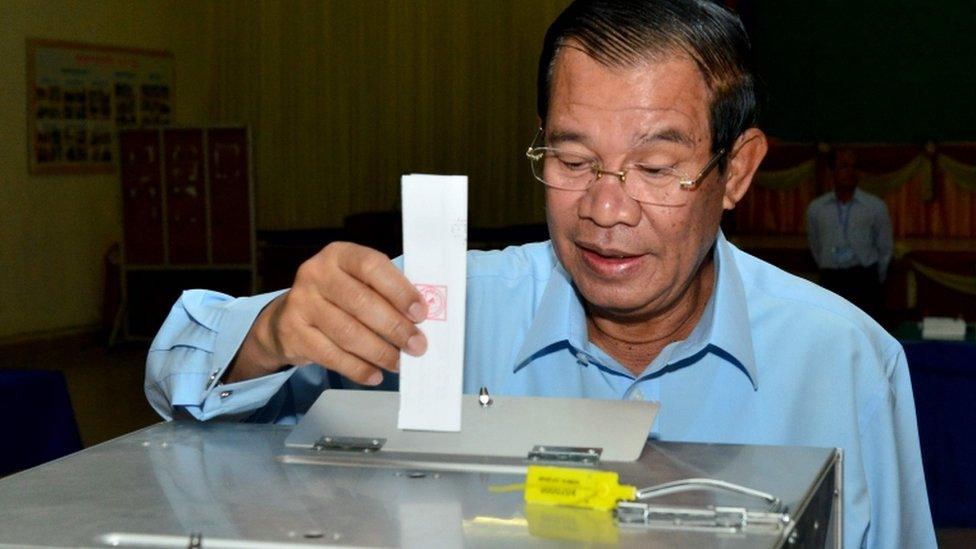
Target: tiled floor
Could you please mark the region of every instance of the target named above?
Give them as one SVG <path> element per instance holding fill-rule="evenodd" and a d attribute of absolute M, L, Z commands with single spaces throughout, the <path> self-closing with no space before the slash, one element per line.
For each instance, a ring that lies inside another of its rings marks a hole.
<path fill-rule="evenodd" d="M 56 340 L 0 347 L 0 368 L 54 369 L 64 371 L 84 446 L 91 446 L 151 424 L 160 420 L 147 403 L 143 391 L 143 375 L 147 345 L 130 343 L 108 350 L 88 337 L 74 337 Z M 946 529 L 938 532 L 940 548 L 976 548 L 976 529 Z"/>

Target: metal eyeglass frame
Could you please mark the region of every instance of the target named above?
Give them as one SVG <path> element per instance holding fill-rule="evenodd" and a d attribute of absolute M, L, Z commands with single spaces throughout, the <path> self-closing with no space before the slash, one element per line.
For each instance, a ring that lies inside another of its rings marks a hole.
<path fill-rule="evenodd" d="M 678 171 L 673 169 L 680 176 L 678 181 L 680 188 L 687 190 L 694 189 L 708 176 L 726 154 L 727 150 L 723 148 L 716 152 L 701 170 L 696 177 L 689 179 Z M 593 162 L 589 167 L 596 177 L 580 190 L 587 190 L 605 174 L 618 177 L 622 183 L 626 183 L 626 175 L 629 168 L 617 171 L 604 169 L 600 164 Z M 535 145 L 544 134 L 544 130 L 540 127 L 526 153 L 527 158 L 532 162 L 538 162 L 547 151 L 558 151 L 559 149 Z M 533 173 L 534 177 L 545 185 L 555 187 Z"/>

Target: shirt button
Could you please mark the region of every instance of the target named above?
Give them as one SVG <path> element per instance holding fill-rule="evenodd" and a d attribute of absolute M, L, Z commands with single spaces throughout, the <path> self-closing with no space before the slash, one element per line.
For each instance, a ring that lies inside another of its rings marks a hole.
<path fill-rule="evenodd" d="M 589 357 L 585 354 L 579 351 L 576 355 L 577 361 L 579 364 L 585 366 L 589 364 Z"/>
<path fill-rule="evenodd" d="M 229 390 L 225 390 L 221 392 L 220 391 L 219 397 L 222 399 L 226 398 L 232 395 L 234 391 Z"/>
<path fill-rule="evenodd" d="M 631 394 L 630 399 L 636 401 L 643 401 L 644 397 L 643 393 L 639 390 L 636 390 Z"/>

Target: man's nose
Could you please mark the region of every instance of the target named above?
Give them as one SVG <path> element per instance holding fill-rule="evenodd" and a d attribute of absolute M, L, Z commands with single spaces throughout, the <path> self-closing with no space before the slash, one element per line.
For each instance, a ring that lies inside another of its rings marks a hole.
<path fill-rule="evenodd" d="M 625 192 L 623 182 L 625 177 L 624 173 L 613 170 L 601 170 L 598 177 L 586 192 L 580 202 L 579 211 L 580 218 L 589 219 L 599 226 L 606 227 L 621 224 L 635 226 L 640 222 L 641 209 L 640 204 Z"/>

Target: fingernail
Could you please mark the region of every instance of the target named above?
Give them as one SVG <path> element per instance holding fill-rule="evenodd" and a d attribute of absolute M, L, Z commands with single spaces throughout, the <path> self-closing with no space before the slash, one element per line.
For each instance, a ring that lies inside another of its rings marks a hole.
<path fill-rule="evenodd" d="M 381 383 L 383 379 L 383 374 L 379 371 L 375 371 L 367 378 L 366 383 L 368 385 L 373 386 L 377 385 Z"/>
<path fill-rule="evenodd" d="M 426 313 L 425 308 L 420 302 L 415 302 L 411 304 L 408 310 L 408 314 L 413 321 L 418 323 L 423 321 L 426 317 Z"/>
<path fill-rule="evenodd" d="M 426 338 L 421 334 L 415 334 L 408 339 L 406 346 L 407 353 L 413 356 L 420 356 L 425 352 L 427 347 Z"/>

